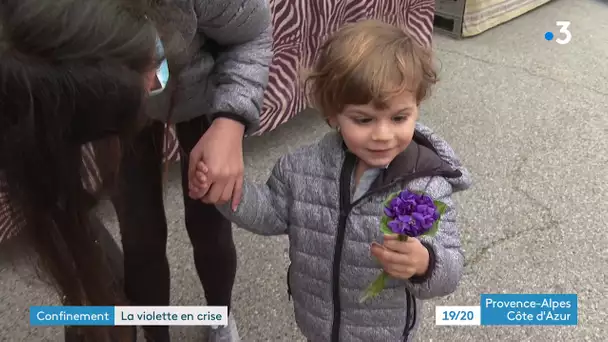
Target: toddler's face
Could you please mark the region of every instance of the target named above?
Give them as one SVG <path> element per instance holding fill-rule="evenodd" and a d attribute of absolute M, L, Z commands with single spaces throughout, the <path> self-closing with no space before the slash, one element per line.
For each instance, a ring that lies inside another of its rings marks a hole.
<path fill-rule="evenodd" d="M 333 124 L 338 126 L 345 142 L 350 151 L 369 167 L 373 168 L 380 167 L 385 167 L 400 153 L 406 149 L 413 137 L 416 122 L 418 118 L 418 108 L 414 95 L 408 92 L 391 100 L 388 104 L 388 108 L 380 110 L 371 105 L 350 105 L 345 107 L 344 111 L 331 120 Z"/>

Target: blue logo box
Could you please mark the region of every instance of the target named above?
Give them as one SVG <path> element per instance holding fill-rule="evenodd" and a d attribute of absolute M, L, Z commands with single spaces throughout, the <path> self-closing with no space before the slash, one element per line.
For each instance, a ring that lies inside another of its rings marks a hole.
<path fill-rule="evenodd" d="M 578 321 L 578 299 L 576 294 L 481 294 L 480 309 L 481 325 L 513 325 L 526 326 L 539 325 L 566 326 L 577 325 Z"/>
<path fill-rule="evenodd" d="M 30 326 L 37 326 L 113 326 L 115 323 L 115 308 L 112 306 L 32 306 L 30 309 Z"/>

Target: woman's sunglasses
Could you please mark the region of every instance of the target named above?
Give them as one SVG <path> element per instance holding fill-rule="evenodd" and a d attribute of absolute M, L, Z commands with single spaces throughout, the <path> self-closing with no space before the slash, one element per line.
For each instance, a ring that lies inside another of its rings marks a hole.
<path fill-rule="evenodd" d="M 156 46 L 156 51 L 157 61 L 158 69 L 157 67 L 154 83 L 149 93 L 150 96 L 154 96 L 159 94 L 166 88 L 169 78 L 169 70 L 167 61 L 163 45 L 161 39 L 157 35 Z"/>

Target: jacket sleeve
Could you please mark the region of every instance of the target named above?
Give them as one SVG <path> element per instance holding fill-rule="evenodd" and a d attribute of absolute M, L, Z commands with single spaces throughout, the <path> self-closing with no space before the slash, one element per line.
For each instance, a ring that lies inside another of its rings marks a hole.
<path fill-rule="evenodd" d="M 218 48 L 214 69 L 210 77 L 216 86 L 210 113 L 215 117 L 220 116 L 231 118 L 244 124 L 246 128 L 246 133 L 252 133 L 259 127 L 260 113 L 262 109 L 264 94 L 268 82 L 269 72 L 269 67 L 272 57 L 272 34 L 271 11 L 267 0 L 195 0 L 199 30 L 216 44 Z"/>
<path fill-rule="evenodd" d="M 240 227 L 253 233 L 267 236 L 287 234 L 288 224 L 288 207 L 290 200 L 289 189 L 284 174 L 284 170 L 282 166 L 283 157 L 274 167 L 270 176 L 265 184 L 256 184 L 246 181 L 244 181 L 241 201 L 236 211 L 232 212 L 231 203 L 218 205 L 219 211 L 228 219 Z"/>
<path fill-rule="evenodd" d="M 423 191 L 435 200 L 445 203 L 447 207 L 440 220 L 437 234 L 433 237 L 421 237 L 420 240 L 429 252 L 429 266 L 425 275 L 412 277 L 406 283 L 412 294 L 419 299 L 427 299 L 449 295 L 456 290 L 461 278 L 464 266 L 464 259 L 457 222 L 457 211 L 452 196 L 452 186 L 447 180 L 441 177 L 427 177 L 412 182 L 409 187 L 411 191 Z"/>

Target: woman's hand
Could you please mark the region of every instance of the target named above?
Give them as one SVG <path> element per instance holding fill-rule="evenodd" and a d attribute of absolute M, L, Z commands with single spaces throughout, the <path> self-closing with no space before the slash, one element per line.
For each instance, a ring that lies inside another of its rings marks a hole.
<path fill-rule="evenodd" d="M 211 125 L 190 153 L 188 174 L 190 187 L 190 196 L 195 199 L 201 199 L 204 203 L 217 204 L 222 204 L 232 200 L 232 209 L 236 210 L 242 194 L 244 167 L 242 146 L 245 127 L 239 122 L 225 118 L 216 118 Z M 197 165 L 201 161 L 206 168 L 207 187 L 195 187 L 193 183 L 196 178 Z"/>
<path fill-rule="evenodd" d="M 371 248 L 371 252 L 379 261 L 386 272 L 393 277 L 401 279 L 408 279 L 416 275 L 422 275 L 426 273 L 429 265 L 429 252 L 418 239 L 409 237 L 406 241 L 399 241 L 397 235 L 385 235 L 383 245 L 373 242 Z"/>

